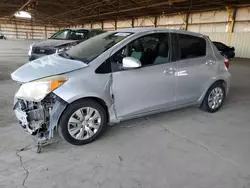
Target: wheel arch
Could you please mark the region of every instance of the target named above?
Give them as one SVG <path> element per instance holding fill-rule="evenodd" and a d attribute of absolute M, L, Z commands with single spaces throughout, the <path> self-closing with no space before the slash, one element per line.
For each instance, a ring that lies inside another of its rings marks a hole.
<path fill-rule="evenodd" d="M 93 141 L 102 134 L 102 133 L 106 128 L 104 127 L 107 127 L 108 115 L 107 107 L 105 103 L 102 99 L 95 97 L 84 97 L 76 100 L 70 103 L 68 103 L 58 119 L 56 127 L 59 134 L 63 139 L 70 143 L 74 145 L 81 145 L 86 144 Z M 68 122 L 71 115 L 72 117 L 72 111 L 74 114 L 74 112 L 82 107 L 91 107 L 92 105 L 97 107 L 94 109 L 98 109 L 102 111 L 104 110 L 107 113 L 103 115 L 107 117 L 105 117 L 102 124 L 100 124 L 101 128 L 96 132 L 98 133 L 93 133 L 93 135 L 85 140 L 78 140 L 75 138 L 69 135 L 68 129 L 68 125 L 67 120 Z M 77 140 L 72 140 L 72 139 L 76 139 Z M 99 108 L 102 107 L 104 108 Z"/>
<path fill-rule="evenodd" d="M 51 113 L 49 126 L 50 132 L 50 133 L 49 137 L 52 138 L 53 136 L 53 132 L 56 127 L 56 129 L 59 127 L 57 127 L 60 120 L 65 111 L 70 104 L 76 103 L 82 100 L 85 100 L 89 99 L 94 101 L 101 105 L 105 110 L 106 114 L 107 118 L 106 116 L 108 122 L 106 122 L 110 124 L 114 123 L 119 122 L 116 118 L 116 114 L 112 107 L 108 108 L 107 103 L 102 99 L 97 97 L 91 96 L 87 96 L 89 97 L 85 97 L 79 98 L 69 103 L 63 100 L 59 97 L 58 98 L 53 108 Z"/>
<path fill-rule="evenodd" d="M 102 99 L 98 97 L 94 96 L 87 96 L 85 97 L 79 98 L 75 100 L 68 104 L 69 106 L 69 104 L 73 104 L 83 100 L 92 100 L 98 103 L 105 109 L 107 116 L 107 120 L 109 120 L 109 111 L 107 103 Z M 62 113 L 61 116 L 63 113 L 67 107 L 66 107 Z"/>
<path fill-rule="evenodd" d="M 105 109 L 107 117 L 107 120 L 109 120 L 109 112 L 107 103 L 102 99 L 97 97 L 91 96 L 87 97 L 85 97 L 78 99 L 75 101 L 73 101 L 73 103 L 81 100 L 92 100 L 98 103 Z"/>
<path fill-rule="evenodd" d="M 227 89 L 227 84 L 226 80 L 225 80 L 221 78 L 220 78 L 216 80 L 214 80 L 207 86 L 209 87 L 206 87 L 205 91 L 204 91 L 198 101 L 199 107 L 201 105 L 203 101 L 205 96 L 206 96 L 207 92 L 213 85 L 217 83 L 221 83 L 226 91 Z"/>

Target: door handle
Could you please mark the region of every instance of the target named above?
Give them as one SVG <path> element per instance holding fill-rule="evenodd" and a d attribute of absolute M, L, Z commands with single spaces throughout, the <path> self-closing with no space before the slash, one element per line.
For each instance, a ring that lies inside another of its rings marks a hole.
<path fill-rule="evenodd" d="M 171 75 L 175 73 L 175 69 L 170 67 L 171 68 L 166 68 L 168 69 L 164 70 L 164 74 Z"/>

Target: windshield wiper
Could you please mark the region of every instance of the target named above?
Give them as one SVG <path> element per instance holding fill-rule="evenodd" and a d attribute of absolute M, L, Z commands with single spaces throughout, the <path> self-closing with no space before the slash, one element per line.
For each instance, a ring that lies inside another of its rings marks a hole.
<path fill-rule="evenodd" d="M 72 57 L 66 52 L 62 52 L 58 54 L 61 55 L 59 56 L 69 59 L 73 59 L 71 60 L 76 59 Z"/>
<path fill-rule="evenodd" d="M 76 60 L 81 61 L 86 64 L 87 64 L 90 62 L 84 59 L 78 58 L 76 58 L 71 56 L 66 52 L 62 52 L 58 54 L 58 55 L 67 59 Z"/>

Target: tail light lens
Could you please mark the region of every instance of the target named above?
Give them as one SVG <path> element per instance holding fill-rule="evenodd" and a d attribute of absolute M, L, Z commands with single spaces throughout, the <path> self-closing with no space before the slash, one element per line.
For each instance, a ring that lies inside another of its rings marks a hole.
<path fill-rule="evenodd" d="M 229 59 L 225 59 L 224 62 L 225 65 L 228 69 L 230 65 Z"/>

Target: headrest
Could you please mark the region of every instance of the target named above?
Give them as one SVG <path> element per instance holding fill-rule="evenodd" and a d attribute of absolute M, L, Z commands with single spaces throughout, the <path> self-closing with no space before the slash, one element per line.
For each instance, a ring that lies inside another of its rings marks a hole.
<path fill-rule="evenodd" d="M 135 51 L 138 52 L 143 52 L 144 50 L 142 45 L 140 41 L 139 40 L 135 40 L 137 41 L 134 41 L 132 46 Z"/>
<path fill-rule="evenodd" d="M 164 44 L 166 43 L 161 43 L 159 46 L 158 52 L 158 56 L 164 57 L 168 57 L 168 45 Z"/>

